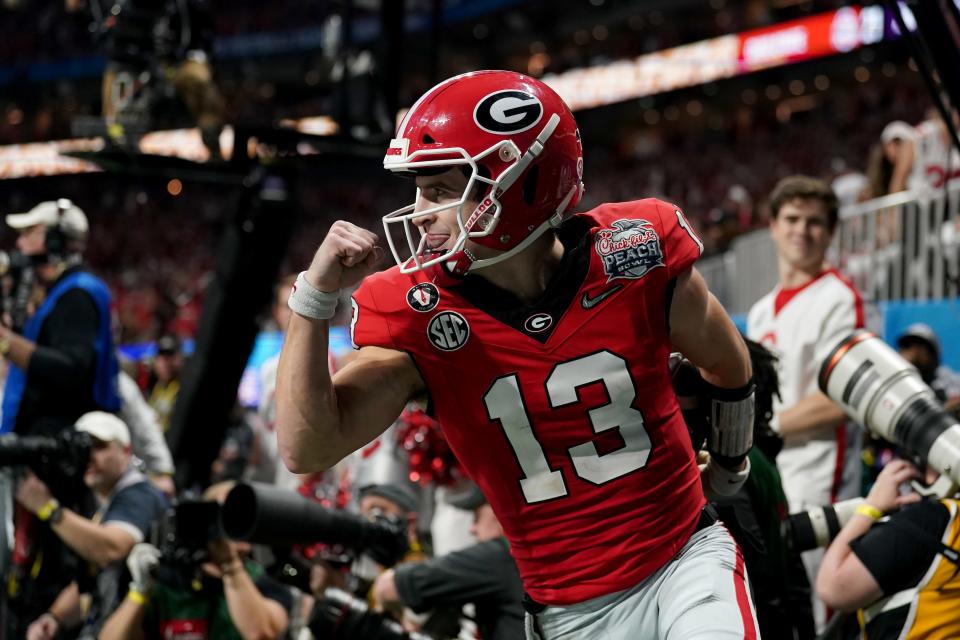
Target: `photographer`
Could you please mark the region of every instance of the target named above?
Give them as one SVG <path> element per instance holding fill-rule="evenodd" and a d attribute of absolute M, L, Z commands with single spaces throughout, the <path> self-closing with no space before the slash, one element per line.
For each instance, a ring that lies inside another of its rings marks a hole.
<path fill-rule="evenodd" d="M 208 543 L 209 561 L 202 564 L 196 578 L 192 581 L 181 573 L 163 564 L 160 551 L 151 544 L 140 544 L 136 546 L 127 561 L 132 578 L 126 598 L 105 623 L 98 638 L 102 640 L 128 640 L 132 638 L 158 638 L 179 637 L 181 633 L 197 640 L 209 638 L 220 640 L 281 638 L 287 629 L 292 598 L 289 590 L 266 576 L 262 567 L 246 559 L 250 545 L 220 537 Z M 204 494 L 205 499 L 222 503 L 234 484 L 226 482 L 211 486 Z"/>
<path fill-rule="evenodd" d="M 475 512 L 471 532 L 478 540 L 477 544 L 441 557 L 418 563 L 404 563 L 380 575 L 375 582 L 372 591 L 374 600 L 382 605 L 400 603 L 418 613 L 444 606 L 472 603 L 476 606 L 476 621 L 481 638 L 490 640 L 509 640 L 523 638 L 523 589 L 517 569 L 512 559 L 500 524 L 479 488 L 473 485 L 469 490 L 450 499 L 452 506 Z"/>
<path fill-rule="evenodd" d="M 81 260 L 89 227 L 85 213 L 68 200 L 42 202 L 26 213 L 7 215 L 6 223 L 18 231 L 17 248 L 24 259 L 13 259 L 13 299 L 4 299 L 4 322 L 12 322 L 14 327 L 0 326 L 0 353 L 10 366 L 3 394 L 0 433 L 14 432 L 20 435 L 53 435 L 71 427 L 80 416 L 93 410 L 116 411 L 120 406 L 117 384 L 118 364 L 113 346 L 110 322 L 110 292 L 105 284 L 86 270 Z M 34 517 L 19 508 L 14 515 L 15 546 L 8 581 L 12 586 L 5 606 L 5 629 L 16 638 L 22 637 L 21 616 L 37 608 L 42 612 L 69 582 L 71 559 L 55 536 L 45 527 L 37 527 Z M 47 476 L 43 479 L 51 488 L 77 481 Z M 44 300 L 33 310 L 34 285 L 45 291 Z M 58 469 L 52 468 L 46 471 L 55 475 Z"/>
<path fill-rule="evenodd" d="M 816 582 L 817 593 L 829 607 L 844 611 L 861 610 L 859 617 L 866 635 L 873 640 L 889 638 L 953 638 L 960 636 L 960 569 L 957 550 L 960 546 L 959 502 L 954 498 L 937 501 L 925 499 L 915 492 L 901 493 L 900 486 L 914 479 L 923 479 L 923 474 L 906 460 L 893 460 L 883 469 L 865 501 L 841 530 L 825 554 Z M 888 521 L 877 522 L 885 513 L 892 513 Z"/>
<path fill-rule="evenodd" d="M 418 560 L 425 557 L 417 535 L 419 498 L 407 485 L 382 483 L 365 485 L 358 490 L 359 502 L 358 507 L 360 514 L 371 518 L 378 514 L 394 517 L 405 523 L 409 548 L 404 560 Z M 347 575 L 322 559 L 315 561 L 311 569 L 310 582 L 311 592 L 320 599 L 328 587 L 347 588 Z M 358 595 L 363 596 L 367 587 L 384 569 L 368 558 L 362 557 L 353 563 L 350 571 L 357 580 L 355 585 L 364 587 Z"/>
<path fill-rule="evenodd" d="M 956 411 L 960 406 L 960 374 L 941 363 L 941 350 L 939 338 L 934 330 L 929 325 L 922 323 L 914 323 L 907 327 L 898 337 L 896 342 L 899 354 L 916 367 L 923 381 L 930 386 L 947 411 Z"/>
<path fill-rule="evenodd" d="M 136 543 L 141 542 L 149 532 L 152 522 L 162 515 L 166 502 L 161 493 L 138 471 L 131 467 L 130 435 L 126 426 L 118 417 L 102 412 L 90 412 L 77 421 L 76 430 L 90 435 L 92 442 L 89 464 L 84 474 L 84 482 L 97 497 L 100 506 L 89 518 L 59 504 L 40 479 L 31 474 L 21 482 L 16 495 L 17 502 L 48 525 L 54 534 L 89 564 L 86 572 L 76 577 L 76 584 L 68 586 L 49 610 L 38 617 L 28 630 L 27 637 L 40 639 L 53 637 L 61 623 L 79 622 L 79 593 L 92 593 L 92 602 L 81 637 L 92 638 L 105 617 L 116 605 L 122 595 L 124 560 Z"/>
<path fill-rule="evenodd" d="M 17 248 L 31 263 L 21 271 L 21 279 L 34 272 L 36 281 L 45 291 L 45 298 L 26 323 L 21 335 L 6 327 L 0 328 L 0 352 L 11 364 L 4 392 L 1 432 L 15 432 L 19 434 L 52 434 L 71 425 L 84 413 L 95 410 L 116 412 L 120 407 L 117 380 L 118 364 L 113 346 L 110 321 L 110 292 L 102 281 L 87 271 L 82 261 L 89 223 L 83 211 L 68 200 L 42 202 L 26 213 L 7 215 L 6 223 L 18 231 Z"/>

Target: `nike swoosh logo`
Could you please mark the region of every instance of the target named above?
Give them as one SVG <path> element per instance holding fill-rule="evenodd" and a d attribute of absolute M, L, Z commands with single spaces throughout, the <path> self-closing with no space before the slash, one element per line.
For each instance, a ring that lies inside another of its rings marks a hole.
<path fill-rule="evenodd" d="M 623 288 L 623 285 L 616 285 L 604 291 L 594 298 L 590 298 L 587 293 L 584 293 L 581 300 L 582 305 L 584 309 L 590 309 L 598 305 L 611 295 Z"/>

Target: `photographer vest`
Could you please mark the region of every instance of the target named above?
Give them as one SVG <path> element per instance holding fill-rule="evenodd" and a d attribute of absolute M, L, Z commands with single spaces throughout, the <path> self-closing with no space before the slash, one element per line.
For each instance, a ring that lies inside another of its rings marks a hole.
<path fill-rule="evenodd" d="M 111 326 L 110 305 L 111 295 L 105 283 L 92 274 L 82 271 L 78 271 L 64 277 L 51 288 L 43 302 L 24 327 L 23 336 L 36 343 L 44 323 L 62 296 L 73 289 L 80 289 L 89 294 L 94 301 L 99 313 L 99 325 L 95 344 L 96 358 L 95 364 L 96 370 L 92 396 L 97 406 L 104 411 L 115 412 L 120 408 L 118 377 L 119 366 L 114 347 Z M 2 420 L 0 424 L 0 433 L 8 433 L 13 431 L 22 397 L 27 384 L 26 371 L 10 363 L 2 404 Z"/>
<path fill-rule="evenodd" d="M 883 640 L 889 638 L 904 640 L 914 640 L 924 638 L 960 638 L 960 617 L 956 614 L 960 608 L 960 566 L 957 562 L 957 552 L 960 548 L 960 519 L 958 515 L 959 501 L 954 499 L 944 499 L 939 502 L 949 510 L 950 518 L 940 537 L 936 532 L 920 530 L 916 524 L 887 522 L 878 526 L 902 526 L 915 536 L 918 543 L 929 546 L 937 552 L 933 560 L 916 586 L 893 594 L 858 612 L 858 618 L 865 637 L 871 640 Z"/>

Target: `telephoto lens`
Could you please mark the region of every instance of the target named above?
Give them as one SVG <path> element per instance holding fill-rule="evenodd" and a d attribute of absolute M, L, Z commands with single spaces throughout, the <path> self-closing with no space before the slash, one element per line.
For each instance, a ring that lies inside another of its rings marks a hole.
<path fill-rule="evenodd" d="M 917 370 L 873 333 L 859 329 L 840 343 L 825 360 L 820 370 L 819 385 L 822 391 L 842 407 L 845 412 L 875 435 L 901 447 L 960 486 L 960 425 L 954 417 L 943 410 L 931 388 L 923 382 Z"/>
<path fill-rule="evenodd" d="M 401 625 L 379 613 L 371 611 L 365 602 L 339 589 L 328 588 L 314 606 L 312 616 L 308 626 L 314 637 L 329 640 L 430 640 L 429 636 L 413 632 L 406 632 Z"/>
<path fill-rule="evenodd" d="M 784 537 L 794 550 L 801 552 L 828 546 L 853 515 L 857 507 L 864 503 L 864 498 L 855 498 L 831 505 L 791 514 L 784 524 L 785 531 Z"/>

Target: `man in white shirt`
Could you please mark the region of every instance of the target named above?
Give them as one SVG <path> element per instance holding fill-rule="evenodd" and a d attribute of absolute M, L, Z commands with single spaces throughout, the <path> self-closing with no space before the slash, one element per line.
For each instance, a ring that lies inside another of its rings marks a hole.
<path fill-rule="evenodd" d="M 784 439 L 784 448 L 776 459 L 791 512 L 805 510 L 859 495 L 861 434 L 858 427 L 846 420 L 841 408 L 818 389 L 817 378 L 822 363 L 832 349 L 851 332 L 865 324 L 863 303 L 859 291 L 825 260 L 837 222 L 838 208 L 836 196 L 823 181 L 803 176 L 792 176 L 780 181 L 771 195 L 771 236 L 777 248 L 780 283 L 752 307 L 748 316 L 747 331 L 749 337 L 768 346 L 780 356 L 780 399 L 774 403 L 774 417 L 770 424 Z M 804 561 L 812 584 L 823 550 L 804 554 Z M 825 608 L 815 605 L 815 616 L 820 627 L 825 619 Z"/>

